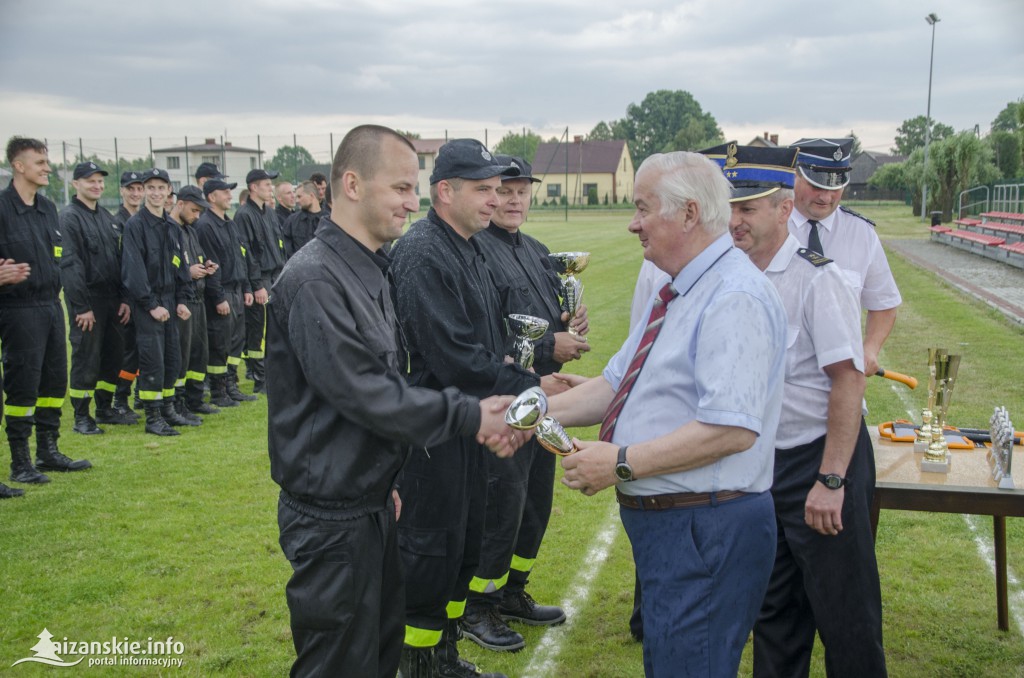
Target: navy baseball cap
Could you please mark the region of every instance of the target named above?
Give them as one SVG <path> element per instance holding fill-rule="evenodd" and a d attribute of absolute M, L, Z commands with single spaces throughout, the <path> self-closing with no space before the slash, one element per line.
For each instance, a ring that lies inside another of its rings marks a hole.
<path fill-rule="evenodd" d="M 795 147 L 785 148 L 773 148 L 750 146 L 740 146 L 735 141 L 700 151 L 699 152 L 717 163 L 732 186 L 730 202 L 740 202 L 767 196 L 781 189 L 793 189 L 795 176 L 795 165 L 798 151 Z"/>
<path fill-rule="evenodd" d="M 208 196 L 213 192 L 217 190 L 224 190 L 222 189 L 232 190 L 237 187 L 237 183 L 230 183 L 218 178 L 210 178 L 204 185 L 202 189 L 204 196 Z"/>
<path fill-rule="evenodd" d="M 134 171 L 126 171 L 122 173 L 120 180 L 120 187 L 126 187 L 134 183 L 143 184 L 143 177 L 142 173 Z"/>
<path fill-rule="evenodd" d="M 480 180 L 502 175 L 510 178 L 520 176 L 520 168 L 502 164 L 478 141 L 471 139 L 457 139 L 448 142 L 441 147 L 435 160 L 434 168 L 430 178 L 431 185 L 446 179 L 457 178 L 473 180 Z"/>
<path fill-rule="evenodd" d="M 806 138 L 791 144 L 789 148 L 799 148 L 797 166 L 803 178 L 816 187 L 828 190 L 841 190 L 850 182 L 851 154 L 854 142 L 854 138 L 814 139 Z"/>
<path fill-rule="evenodd" d="M 166 170 L 159 168 L 153 168 L 142 173 L 142 179 L 144 184 L 149 181 L 155 179 L 159 179 L 165 181 L 170 185 L 171 183 L 168 173 Z"/>
<path fill-rule="evenodd" d="M 246 185 L 265 179 L 274 179 L 279 176 L 279 172 L 273 171 L 269 172 L 263 169 L 253 169 L 246 175 Z"/>
<path fill-rule="evenodd" d="M 95 174 L 100 174 L 103 176 L 108 176 L 108 172 L 99 167 L 96 163 L 90 161 L 79 163 L 75 167 L 73 173 L 73 179 L 76 180 L 86 178 Z"/>
<path fill-rule="evenodd" d="M 206 201 L 202 191 L 198 187 L 190 186 L 185 186 L 178 191 L 177 198 L 180 201 L 187 201 L 193 203 L 202 208 L 205 209 L 210 207 L 209 203 Z"/>
<path fill-rule="evenodd" d="M 495 155 L 496 161 L 502 165 L 507 165 L 519 170 L 519 176 L 507 176 L 503 175 L 502 180 L 519 179 L 527 179 L 531 182 L 540 184 L 542 180 L 537 178 L 532 175 L 532 165 L 521 158 L 517 156 L 503 155 Z"/>
<path fill-rule="evenodd" d="M 203 162 L 197 168 L 195 174 L 195 178 L 197 181 L 202 177 L 224 179 L 228 177 L 222 174 L 215 163 Z"/>

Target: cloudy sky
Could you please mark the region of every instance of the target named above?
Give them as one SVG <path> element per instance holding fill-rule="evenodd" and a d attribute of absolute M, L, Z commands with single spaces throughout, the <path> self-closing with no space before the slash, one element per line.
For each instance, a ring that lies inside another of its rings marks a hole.
<path fill-rule="evenodd" d="M 660 0 L 532 0 L 477 2 L 470 0 L 243 0 L 182 0 L 160 3 L 101 0 L 0 0 L 0 135 L 23 134 L 54 139 L 214 137 L 225 133 L 239 145 L 263 135 L 263 147 L 334 132 L 336 142 L 350 126 L 371 120 L 430 136 L 487 136 L 492 145 L 505 130 L 526 126 L 544 135 L 585 134 L 599 121 L 623 117 L 627 105 L 658 89 L 687 89 L 718 121 L 727 137 L 745 141 L 765 131 L 780 134 L 781 141 L 856 131 L 866 148 L 886 152 L 901 121 L 926 112 L 931 29 L 923 17 L 937 12 L 932 117 L 959 130 L 980 125 L 983 134 L 1006 103 L 1024 97 L 1024 4 L 1019 0 L 864 0 L 859 2 Z"/>

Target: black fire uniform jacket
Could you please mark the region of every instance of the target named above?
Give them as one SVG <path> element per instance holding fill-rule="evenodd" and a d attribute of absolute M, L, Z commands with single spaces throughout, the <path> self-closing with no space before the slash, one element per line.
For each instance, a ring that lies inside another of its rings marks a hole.
<path fill-rule="evenodd" d="M 61 287 L 59 266 L 63 245 L 61 232 L 57 227 L 59 221 L 55 204 L 37 192 L 34 206 L 25 205 L 16 191 L 12 182 L 0 194 L 0 258 L 13 260 L 17 263 L 30 263 L 32 272 L 27 279 L 15 285 L 0 286 L 0 306 L 33 306 L 52 303 L 58 300 Z"/>
<path fill-rule="evenodd" d="M 63 249 L 60 267 L 65 297 L 72 317 L 89 312 L 98 299 L 127 301 L 121 279 L 120 234 L 114 218 L 101 206 L 91 210 L 76 197 L 60 214 L 60 225 L 63 238 Z"/>
<path fill-rule="evenodd" d="M 286 256 L 290 258 L 303 246 L 311 240 L 321 219 L 330 215 L 322 211 L 314 212 L 300 210 L 290 216 L 287 221 L 282 223 L 282 233 L 285 245 Z"/>
<path fill-rule="evenodd" d="M 258 264 L 259 272 L 258 279 L 250 281 L 254 290 L 262 288 L 269 290 L 273 281 L 280 272 L 285 262 L 284 243 L 275 213 L 265 204 L 262 209 L 256 206 L 255 202 L 249 200 L 237 209 L 234 219 L 249 247 L 249 257 Z"/>
<path fill-rule="evenodd" d="M 126 223 L 123 237 L 122 274 L 123 283 L 132 302 L 146 311 L 150 311 L 173 300 L 174 304 L 186 303 L 186 289 L 189 278 L 188 270 L 185 264 L 179 238 L 180 226 L 165 215 L 160 217 L 154 216 L 145 206 Z M 172 306 L 167 308 L 173 316 L 176 309 Z"/>
<path fill-rule="evenodd" d="M 228 299 L 223 290 L 225 286 L 233 287 L 238 284 L 243 293 L 249 293 L 253 291 L 250 284 L 246 259 L 248 253 L 241 240 L 237 226 L 231 219 L 219 217 L 208 208 L 194 225 L 203 252 L 208 258 L 218 264 L 219 268 L 214 274 L 205 278 L 205 292 L 207 300 L 215 306 Z"/>
<path fill-rule="evenodd" d="M 179 228 L 179 237 L 181 245 L 183 264 L 188 276 L 188 281 L 185 287 L 185 297 L 188 303 L 202 303 L 204 299 L 204 293 L 208 276 L 192 280 L 189 268 L 195 264 L 205 264 L 206 260 L 205 252 L 200 242 L 195 225 L 189 225 L 181 224 Z"/>

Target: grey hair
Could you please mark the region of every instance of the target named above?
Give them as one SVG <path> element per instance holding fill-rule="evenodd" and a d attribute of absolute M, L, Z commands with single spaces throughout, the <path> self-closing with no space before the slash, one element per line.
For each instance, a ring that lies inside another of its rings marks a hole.
<path fill-rule="evenodd" d="M 787 199 L 792 200 L 794 199 L 794 193 L 793 189 L 783 188 L 767 196 L 770 198 L 770 204 L 775 208 Z"/>
<path fill-rule="evenodd" d="M 715 162 L 700 154 L 688 152 L 672 152 L 650 155 L 640 166 L 638 174 L 645 171 L 657 171 L 658 179 L 654 190 L 660 201 L 662 217 L 685 209 L 689 201 L 695 201 L 700 209 L 702 228 L 711 235 L 722 235 L 727 231 L 731 215 L 730 201 L 731 185 Z"/>

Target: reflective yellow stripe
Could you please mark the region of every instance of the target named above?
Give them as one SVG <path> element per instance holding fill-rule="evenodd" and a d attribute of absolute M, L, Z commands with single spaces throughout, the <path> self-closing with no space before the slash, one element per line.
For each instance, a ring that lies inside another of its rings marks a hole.
<path fill-rule="evenodd" d="M 442 634 L 440 630 L 421 629 L 409 626 L 405 626 L 405 631 L 404 644 L 410 647 L 423 648 L 428 648 L 433 647 L 439 644 Z"/>
<path fill-rule="evenodd" d="M 241 253 L 243 257 L 245 257 L 247 253 L 246 249 L 244 246 L 240 246 Z"/>
<path fill-rule="evenodd" d="M 233 365 L 237 366 L 241 364 L 242 360 L 240 357 L 228 356 L 226 361 L 228 365 Z"/>
<path fill-rule="evenodd" d="M 263 351 L 255 351 L 249 350 L 247 356 L 248 358 L 253 359 L 262 359 L 265 355 Z"/>
<path fill-rule="evenodd" d="M 69 397 L 76 399 L 83 399 L 92 398 L 94 392 L 87 390 L 69 389 Z"/>
<path fill-rule="evenodd" d="M 195 381 L 203 381 L 205 378 L 205 373 L 193 371 L 187 371 L 185 377 L 186 380 Z"/>
<path fill-rule="evenodd" d="M 163 388 L 162 395 L 165 398 L 172 397 L 175 395 L 175 391 L 173 387 L 164 389 Z"/>
<path fill-rule="evenodd" d="M 175 388 L 180 388 L 185 386 L 185 378 L 181 378 L 175 381 Z"/>
<path fill-rule="evenodd" d="M 464 599 L 460 601 L 451 601 L 447 604 L 446 609 L 447 617 L 450 619 L 457 619 L 463 616 L 467 601 Z"/>
<path fill-rule="evenodd" d="M 225 366 L 208 365 L 207 372 L 212 375 L 219 375 L 227 373 L 227 367 Z"/>
<path fill-rule="evenodd" d="M 96 385 L 96 390 L 100 390 L 105 391 L 112 393 L 116 392 L 116 386 L 115 384 L 103 381 L 98 381 Z"/>
<path fill-rule="evenodd" d="M 61 408 L 64 403 L 64 397 L 59 398 L 37 398 L 36 405 L 37 408 Z"/>
<path fill-rule="evenodd" d="M 489 593 L 499 590 L 507 583 L 508 577 L 508 571 L 500 579 L 482 579 L 477 577 L 473 577 L 469 586 L 470 590 L 479 593 Z"/>
<path fill-rule="evenodd" d="M 283 250 L 284 248 L 284 244 L 282 239 L 279 239 L 278 244 L 279 244 L 279 248 Z"/>
<path fill-rule="evenodd" d="M 181 262 L 180 258 L 176 255 L 172 257 L 172 263 L 175 267 L 179 267 Z"/>
<path fill-rule="evenodd" d="M 29 417 L 34 415 L 35 410 L 35 406 L 15 406 L 7 404 L 4 411 L 7 417 Z"/>
<path fill-rule="evenodd" d="M 54 246 L 53 250 L 54 254 L 54 258 L 58 259 L 62 258 L 62 247 L 60 246 Z"/>
<path fill-rule="evenodd" d="M 535 558 L 527 559 L 514 554 L 511 563 L 511 569 L 521 572 L 530 572 L 535 564 Z"/>
<path fill-rule="evenodd" d="M 162 394 L 158 391 L 146 391 L 140 390 L 138 393 L 140 400 L 145 401 L 158 401 L 162 399 Z"/>

